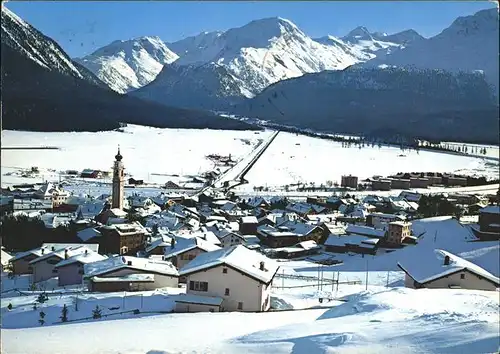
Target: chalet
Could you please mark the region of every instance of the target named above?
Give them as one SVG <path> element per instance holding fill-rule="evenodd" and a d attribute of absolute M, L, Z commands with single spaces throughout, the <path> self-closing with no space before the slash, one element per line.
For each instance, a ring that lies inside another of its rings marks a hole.
<path fill-rule="evenodd" d="M 283 247 L 292 246 L 302 241 L 300 235 L 296 233 L 287 231 L 280 231 L 276 229 L 269 227 L 260 227 L 258 232 L 261 243 L 273 248 L 278 248 Z"/>
<path fill-rule="evenodd" d="M 108 258 L 95 252 L 87 248 L 85 248 L 83 252 L 78 253 L 68 258 L 62 260 L 53 267 L 56 271 L 58 279 L 58 285 L 63 286 L 81 284 L 83 283 L 84 265 L 87 264 L 104 260 L 104 259 Z"/>
<path fill-rule="evenodd" d="M 133 222 L 131 223 L 117 224 L 109 226 L 105 226 L 100 229 L 102 236 L 99 240 L 101 240 L 100 246 L 101 245 L 103 252 L 124 255 L 128 255 L 135 254 L 139 251 L 144 249 L 146 238 L 150 233 L 138 222 Z"/>
<path fill-rule="evenodd" d="M 15 254 L 9 261 L 12 266 L 12 272 L 17 275 L 26 274 L 32 274 L 32 269 L 29 264 L 33 260 L 43 255 L 47 251 L 45 247 L 42 247 L 22 252 Z"/>
<path fill-rule="evenodd" d="M 80 177 L 83 178 L 93 178 L 91 179 L 101 178 L 102 176 L 102 175 L 101 171 L 97 170 L 89 169 L 85 169 L 81 172 Z"/>
<path fill-rule="evenodd" d="M 65 203 L 71 194 L 58 186 L 51 183 L 45 183 L 40 189 L 35 192 L 36 197 L 41 199 L 48 200 L 52 201 L 53 208 L 56 208 Z"/>
<path fill-rule="evenodd" d="M 57 270 L 54 266 L 62 260 L 64 260 L 79 254 L 94 250 L 98 250 L 98 245 L 88 245 L 75 244 L 71 245 L 66 245 L 66 247 L 49 252 L 46 252 L 42 255 L 32 260 L 29 264 L 33 273 L 32 281 L 35 283 L 47 280 L 57 276 Z"/>
<path fill-rule="evenodd" d="M 101 261 L 90 263 L 84 265 L 84 279 L 88 281 L 88 285 L 89 291 L 107 292 L 126 291 L 144 291 L 167 287 L 178 287 L 178 282 L 179 274 L 177 270 L 170 262 L 150 259 L 125 256 L 115 256 Z"/>
<path fill-rule="evenodd" d="M 266 311 L 270 310 L 270 295 L 272 282 L 279 268 L 278 264 L 258 252 L 250 250 L 243 246 L 239 245 L 202 254 L 181 268 L 179 274 L 187 278 L 187 295 L 218 297 L 223 299 L 221 306 L 221 311 L 249 311 L 253 312 Z"/>
<path fill-rule="evenodd" d="M 171 241 L 172 239 L 170 236 L 166 235 L 160 235 L 162 236 L 158 237 L 151 242 L 145 249 L 146 254 L 151 255 L 164 255 L 167 250 L 171 245 Z"/>
<path fill-rule="evenodd" d="M 348 234 L 354 234 L 366 236 L 374 238 L 381 238 L 385 237 L 385 230 L 381 229 L 375 229 L 371 227 L 349 224 L 346 229 L 345 232 Z"/>
<path fill-rule="evenodd" d="M 500 279 L 477 265 L 443 250 L 435 249 L 435 257 L 426 257 L 424 263 L 421 258 L 410 258 L 406 259 L 402 262 L 398 263 L 398 267 L 405 272 L 405 286 L 411 288 L 417 289 L 422 288 L 455 288 L 477 290 L 485 290 L 496 291 L 500 286 Z"/>
<path fill-rule="evenodd" d="M 350 252 L 364 254 L 376 254 L 377 249 L 379 241 L 379 238 L 369 238 L 364 236 L 356 235 L 343 235 L 345 236 L 333 234 L 328 237 L 325 243 L 325 250 L 329 252 L 340 253 L 346 253 Z"/>
<path fill-rule="evenodd" d="M 222 248 L 210 242 L 201 239 L 197 237 L 192 238 L 176 237 L 172 239 L 170 247 L 165 249 L 164 259 L 173 262 L 171 263 L 179 269 L 202 253 L 208 252 L 221 249 Z"/>

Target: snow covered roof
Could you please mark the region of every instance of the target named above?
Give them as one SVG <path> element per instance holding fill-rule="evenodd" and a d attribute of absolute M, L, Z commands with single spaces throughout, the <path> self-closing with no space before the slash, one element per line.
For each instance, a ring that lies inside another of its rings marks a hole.
<path fill-rule="evenodd" d="M 403 262 L 398 262 L 398 266 L 402 269 L 416 281 L 422 284 L 427 283 L 453 273 L 455 273 L 463 270 L 467 270 L 475 274 L 485 278 L 500 286 L 500 279 L 477 265 L 470 262 L 460 257 L 440 249 L 435 249 L 435 257 L 426 257 L 424 262 L 422 262 L 422 257 L 417 257 L 405 259 Z M 444 265 L 445 256 L 448 256 L 450 261 L 448 265 Z"/>
<path fill-rule="evenodd" d="M 243 216 L 241 219 L 241 223 L 246 224 L 257 224 L 258 222 L 257 218 L 254 216 Z"/>
<path fill-rule="evenodd" d="M 405 218 L 403 216 L 394 214 L 378 213 L 370 213 L 372 214 L 368 214 L 368 216 L 376 217 L 386 219 L 396 219 L 405 220 Z"/>
<path fill-rule="evenodd" d="M 86 278 L 110 273 L 118 270 L 127 268 L 130 269 L 154 273 L 158 273 L 166 275 L 178 276 L 177 269 L 173 266 L 171 262 L 154 259 L 133 257 L 129 256 L 115 256 L 97 262 L 85 264 L 84 269 L 85 276 Z"/>
<path fill-rule="evenodd" d="M 304 250 L 308 250 L 315 249 L 319 247 L 315 241 L 313 240 L 309 240 L 307 241 L 303 241 L 297 244 L 297 247 L 300 247 L 304 249 Z"/>
<path fill-rule="evenodd" d="M 205 231 L 200 230 L 192 232 L 186 233 L 185 234 L 184 232 L 183 237 L 188 238 L 192 238 L 197 237 L 204 240 L 213 243 L 211 244 L 220 245 L 220 241 L 219 237 L 216 236 L 214 232 L 210 231 Z"/>
<path fill-rule="evenodd" d="M 490 205 L 479 210 L 480 213 L 499 214 L 500 214 L 500 206 Z"/>
<path fill-rule="evenodd" d="M 8 253 L 2 249 L 1 248 L 0 254 L 1 252 L 0 256 L 1 264 L 4 266 L 8 264 L 10 259 L 11 259 L 14 257 Z"/>
<path fill-rule="evenodd" d="M 278 264 L 260 253 L 250 250 L 242 245 L 232 246 L 233 247 L 205 253 L 198 256 L 183 267 L 178 274 L 183 275 L 188 275 L 209 268 L 221 265 L 226 265 L 242 272 L 255 279 L 267 284 L 271 281 L 279 268 Z M 260 268 L 261 262 L 263 262 L 264 268 L 262 271 Z"/>
<path fill-rule="evenodd" d="M 154 282 L 154 274 L 130 274 L 119 277 L 103 277 L 93 276 L 91 279 L 92 282 L 98 282 L 96 283 L 103 282 Z"/>
<path fill-rule="evenodd" d="M 196 248 L 198 248 L 206 252 L 214 251 L 220 249 L 220 247 L 208 241 L 206 241 L 197 237 L 190 238 L 182 237 L 176 237 L 173 247 L 166 248 L 164 256 L 167 258 L 173 257 Z"/>
<path fill-rule="evenodd" d="M 342 247 L 346 245 L 356 245 L 360 246 L 364 244 L 365 245 L 377 245 L 380 239 L 374 239 L 359 235 L 355 235 L 343 236 L 335 235 L 331 234 L 323 245 L 328 246 L 338 246 Z"/>
<path fill-rule="evenodd" d="M 162 236 L 152 242 L 151 243 L 150 245 L 145 248 L 145 251 L 148 253 L 158 247 L 166 247 L 170 246 L 171 242 L 171 237 L 164 235 L 162 235 Z"/>
<path fill-rule="evenodd" d="M 34 264 L 54 256 L 64 260 L 67 253 L 68 258 L 87 252 L 93 252 L 85 245 L 76 244 L 74 245 L 62 248 L 59 248 L 54 251 L 50 252 L 46 252 L 30 262 L 30 264 Z"/>
<path fill-rule="evenodd" d="M 219 306 L 223 303 L 223 298 L 219 297 L 206 296 L 189 294 L 179 294 L 174 297 L 176 303 L 177 302 L 184 303 L 201 304 L 208 305 Z"/>
<path fill-rule="evenodd" d="M 288 221 L 278 225 L 278 229 L 283 230 L 291 231 L 297 234 L 302 235 L 308 235 L 319 227 L 318 225 L 302 223 L 302 222 L 288 220 Z"/>
<path fill-rule="evenodd" d="M 355 225 L 349 224 L 346 229 L 346 233 L 353 234 L 366 235 L 368 236 L 382 238 L 385 234 L 385 230 L 375 229 L 371 227 Z"/>
<path fill-rule="evenodd" d="M 78 238 L 85 242 L 91 239 L 91 238 L 98 237 L 102 236 L 101 232 L 94 228 L 87 228 L 77 232 L 77 234 Z"/>
<path fill-rule="evenodd" d="M 62 267 L 68 265 L 75 263 L 79 263 L 84 264 L 96 262 L 106 259 L 107 257 L 94 252 L 87 249 L 86 253 L 84 249 L 81 253 L 76 254 L 72 256 L 67 259 L 64 259 L 55 265 L 56 268 Z"/>

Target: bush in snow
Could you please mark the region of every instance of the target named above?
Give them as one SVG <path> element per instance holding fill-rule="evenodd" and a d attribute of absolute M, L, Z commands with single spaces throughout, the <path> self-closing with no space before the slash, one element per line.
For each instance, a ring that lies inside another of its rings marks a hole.
<path fill-rule="evenodd" d="M 41 304 L 47 301 L 48 300 L 48 296 L 47 296 L 44 291 L 43 293 L 39 294 L 39 295 L 36 301 Z"/>
<path fill-rule="evenodd" d="M 68 320 L 67 313 L 68 315 L 68 309 L 66 305 L 67 304 L 64 304 L 62 309 L 60 318 L 62 322 L 67 322 Z"/>
<path fill-rule="evenodd" d="M 92 312 L 93 318 L 94 319 L 100 319 L 102 315 L 101 312 L 101 310 L 97 304 L 96 307 Z"/>
<path fill-rule="evenodd" d="M 7 307 L 9 309 L 7 310 L 12 310 L 13 307 L 11 303 L 9 303 Z"/>
<path fill-rule="evenodd" d="M 44 319 L 45 315 L 45 314 L 42 310 L 39 314 L 40 318 L 38 321 L 39 321 L 40 325 L 44 325 L 45 321 Z"/>

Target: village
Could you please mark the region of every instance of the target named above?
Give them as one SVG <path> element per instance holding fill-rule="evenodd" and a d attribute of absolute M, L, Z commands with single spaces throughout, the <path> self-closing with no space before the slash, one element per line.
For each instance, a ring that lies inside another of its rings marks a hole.
<path fill-rule="evenodd" d="M 497 194 L 470 194 L 449 192 L 437 195 L 428 195 L 409 190 L 431 184 L 467 185 L 467 179 L 448 175 L 400 175 L 387 179 L 373 178 L 372 190 L 402 189 L 397 195 L 387 197 L 374 194 L 354 195 L 359 185 L 356 176 L 343 176 L 340 182 L 345 191 L 328 197 L 310 197 L 301 201 L 276 196 L 269 199 L 258 196 L 248 198 L 240 197 L 227 188 L 212 188 L 209 182 L 192 195 L 166 191 L 154 196 L 145 196 L 137 192 L 125 197 L 124 158 L 118 149 L 113 166 L 111 195 L 106 194 L 96 197 L 74 195 L 65 190 L 63 184 L 46 182 L 39 189 L 12 187 L 2 191 L 2 302 L 9 301 L 10 296 L 23 296 L 31 299 L 34 313 L 51 297 L 56 301 L 65 294 L 80 294 L 81 299 L 87 294 L 142 294 L 163 294 L 169 301 L 155 307 L 156 313 L 209 312 L 263 312 L 280 310 L 272 302 L 273 285 L 285 278 L 307 280 L 310 287 L 339 284 L 359 284 L 360 280 L 340 283 L 339 278 L 324 279 L 322 272 L 316 277 L 285 275 L 284 267 L 290 262 L 303 261 L 321 268 L 328 267 L 335 273 L 335 267 L 357 258 L 380 257 L 389 253 L 398 254 L 397 266 L 405 275 L 404 286 L 415 289 L 428 288 L 495 290 L 500 287 L 500 279 L 481 267 L 445 250 L 435 249 L 436 257 L 425 262 L 430 265 L 423 267 L 420 259 L 404 257 L 403 249 L 419 248 L 425 232 L 414 225 L 415 221 L 450 216 L 445 220 L 468 230 L 471 242 L 499 241 L 500 231 L 500 211 Z M 114 306 L 106 309 L 106 316 L 123 313 L 124 308 Z M 103 309 L 96 305 L 91 311 L 94 319 L 101 317 Z M 17 312 L 10 301 L 6 311 Z M 41 325 L 47 323 L 43 316 L 37 319 Z M 68 309 L 65 303 L 61 311 L 67 314 Z M 68 320 L 65 314 L 60 321 Z M 426 235 L 427 239 L 438 236 Z"/>

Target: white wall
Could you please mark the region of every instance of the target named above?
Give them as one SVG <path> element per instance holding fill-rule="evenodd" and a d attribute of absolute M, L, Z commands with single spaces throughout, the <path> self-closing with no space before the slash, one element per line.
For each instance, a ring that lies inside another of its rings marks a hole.
<path fill-rule="evenodd" d="M 57 276 L 57 272 L 53 272 L 55 264 L 49 264 L 48 262 L 52 260 L 56 260 L 60 261 L 61 259 L 58 257 L 53 256 L 31 265 L 33 269 L 33 282 L 39 282 L 47 280 Z"/>
<path fill-rule="evenodd" d="M 199 295 L 212 296 L 217 296 L 224 299 L 222 306 L 225 311 L 238 311 L 238 303 L 243 301 L 243 307 L 242 311 L 262 311 L 262 305 L 265 300 L 265 296 L 269 295 L 271 287 L 266 291 L 260 282 L 240 273 L 230 268 L 227 268 L 227 274 L 223 273 L 223 265 L 217 267 L 189 275 L 187 278 L 187 293 Z M 190 281 L 203 281 L 208 282 L 208 292 L 189 290 Z M 225 295 L 225 288 L 229 288 L 230 292 L 229 296 Z"/>
<path fill-rule="evenodd" d="M 168 287 L 178 287 L 178 277 L 165 275 L 154 274 L 154 283 L 141 283 L 142 290 L 154 290 L 159 288 Z M 140 271 L 128 268 L 124 268 L 108 274 L 102 276 L 103 278 L 110 277 L 119 277 L 132 274 L 150 274 L 146 271 Z"/>

